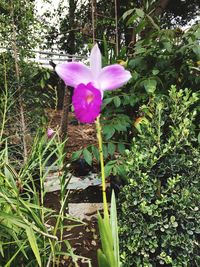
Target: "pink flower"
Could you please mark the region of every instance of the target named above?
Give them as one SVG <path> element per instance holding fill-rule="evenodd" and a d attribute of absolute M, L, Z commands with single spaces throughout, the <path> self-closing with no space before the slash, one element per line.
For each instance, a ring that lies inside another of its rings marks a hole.
<path fill-rule="evenodd" d="M 96 118 L 100 113 L 102 101 L 101 94 L 99 90 L 94 87 L 90 82 L 89 84 L 85 85 L 84 84 L 80 84 L 75 88 L 74 93 L 72 98 L 72 102 L 74 107 L 75 114 L 78 120 L 83 123 L 90 123 L 94 122 Z"/>
<path fill-rule="evenodd" d="M 54 136 L 55 131 L 53 129 L 49 128 L 48 128 L 47 132 L 47 136 L 49 139 L 52 138 L 53 134 Z"/>
<path fill-rule="evenodd" d="M 82 63 L 78 62 L 67 62 L 62 64 L 58 64 L 55 69 L 57 73 L 64 81 L 66 85 L 76 88 L 81 84 L 82 84 L 79 88 L 76 94 L 73 98 L 73 105 L 74 101 L 78 104 L 76 98 L 81 91 L 81 87 L 86 92 L 82 94 L 86 97 L 83 98 L 80 106 L 77 112 L 77 105 L 74 112 L 79 114 L 79 120 L 82 122 L 87 121 L 93 122 L 95 119 L 93 115 L 96 114 L 96 118 L 99 114 L 100 110 L 98 114 L 94 111 L 95 109 L 99 110 L 99 101 L 94 99 L 97 97 L 96 90 L 100 92 L 102 99 L 104 90 L 113 90 L 125 84 L 131 77 L 130 72 L 125 70 L 123 66 L 116 64 L 112 65 L 102 68 L 102 63 L 101 54 L 97 44 L 92 48 L 90 59 L 90 67 L 89 67 Z M 86 90 L 92 92 L 94 98 L 89 104 L 88 101 Z M 84 108 L 83 112 L 86 116 L 87 113 L 87 119 L 83 119 L 83 116 L 80 116 L 81 111 L 80 107 L 81 105 L 85 107 Z M 93 111 L 91 117 L 94 119 L 88 119 L 89 114 L 85 110 L 90 107 L 90 113 L 92 109 Z M 97 108 L 95 103 L 98 103 Z M 78 101 L 81 100 L 80 96 Z"/>

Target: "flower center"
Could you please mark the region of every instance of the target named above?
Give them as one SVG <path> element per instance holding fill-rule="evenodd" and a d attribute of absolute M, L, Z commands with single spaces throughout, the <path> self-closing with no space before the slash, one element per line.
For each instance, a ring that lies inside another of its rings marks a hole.
<path fill-rule="evenodd" d="M 90 93 L 90 95 L 89 93 L 86 97 L 86 101 L 88 105 L 89 104 L 93 101 L 94 97 L 94 95 Z"/>

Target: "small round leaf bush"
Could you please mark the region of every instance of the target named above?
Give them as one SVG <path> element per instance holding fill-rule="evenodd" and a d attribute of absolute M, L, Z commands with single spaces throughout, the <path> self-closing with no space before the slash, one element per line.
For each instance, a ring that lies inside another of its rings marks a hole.
<path fill-rule="evenodd" d="M 177 91 L 173 85 L 168 96 L 157 96 L 151 99 L 150 103 L 141 107 L 144 117 L 141 119 L 138 136 L 133 139 L 131 149 L 126 151 L 124 162 L 127 178 L 127 183 L 122 190 L 119 196 L 119 226 L 121 257 L 123 267 L 139 266 L 143 267 L 158 266 L 167 266 L 182 267 L 182 266 L 195 267 L 200 266 L 200 181 L 199 177 L 200 165 L 200 156 L 197 138 L 198 134 L 194 125 L 194 121 L 197 116 L 195 108 L 198 99 L 195 93 L 191 94 L 188 89 Z"/>

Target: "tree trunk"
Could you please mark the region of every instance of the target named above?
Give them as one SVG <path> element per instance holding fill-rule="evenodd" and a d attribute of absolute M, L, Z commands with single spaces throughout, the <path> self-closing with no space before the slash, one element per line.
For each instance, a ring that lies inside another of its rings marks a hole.
<path fill-rule="evenodd" d="M 70 98 L 70 95 L 69 88 L 66 86 L 64 90 L 64 91 L 63 108 L 61 120 L 61 137 L 63 141 L 65 140 L 67 136 L 68 124 L 68 119 L 70 100 L 69 102 Z"/>
<path fill-rule="evenodd" d="M 69 29 L 74 29 L 75 27 L 75 18 L 74 14 L 76 9 L 76 4 L 78 3 L 74 0 L 69 0 Z M 67 51 L 68 53 L 73 55 L 74 53 L 75 55 L 75 32 L 76 31 L 72 30 L 70 32 L 69 30 L 68 37 L 68 43 L 67 48 L 68 46 Z"/>
<path fill-rule="evenodd" d="M 62 140 L 65 140 L 66 136 L 67 138 L 68 121 L 69 107 L 71 103 L 71 100 L 72 90 L 69 89 L 69 87 L 65 86 L 64 93 L 63 105 L 61 123 L 61 134 Z M 69 28 L 72 29 L 74 28 L 75 26 L 75 17 L 74 15 L 76 8 L 77 1 L 75 0 L 69 0 Z M 71 54 L 71 55 L 75 54 L 75 32 L 72 30 L 70 32 L 69 30 L 68 38 L 67 53 Z M 71 61 L 71 59 L 67 60 L 70 61 Z"/>
<path fill-rule="evenodd" d="M 60 78 L 57 86 L 57 99 L 58 97 L 57 106 L 57 110 L 62 110 L 64 102 L 65 90 L 65 85 L 64 83 Z"/>

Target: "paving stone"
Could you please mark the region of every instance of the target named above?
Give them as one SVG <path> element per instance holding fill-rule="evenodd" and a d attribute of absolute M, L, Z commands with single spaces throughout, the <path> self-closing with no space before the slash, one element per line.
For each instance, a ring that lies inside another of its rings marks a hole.
<path fill-rule="evenodd" d="M 90 173 L 90 174 L 84 177 L 76 177 L 72 175 L 68 174 L 70 175 L 68 177 L 72 176 L 70 177 L 72 178 L 67 178 L 65 179 L 70 179 L 70 181 L 68 185 L 67 184 L 67 189 L 76 190 L 81 189 L 85 189 L 90 186 L 94 186 L 101 185 L 101 180 L 96 173 Z M 59 172 L 50 172 L 47 176 L 44 185 L 46 192 L 51 192 L 55 191 L 60 190 L 60 185 Z"/>
<path fill-rule="evenodd" d="M 92 217 L 97 217 L 97 211 L 103 210 L 103 203 L 69 203 L 68 208 L 69 214 L 72 216 L 77 218 L 81 220 L 85 219 L 89 220 Z"/>

